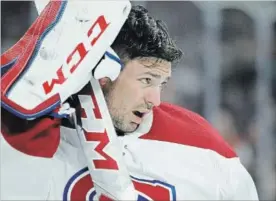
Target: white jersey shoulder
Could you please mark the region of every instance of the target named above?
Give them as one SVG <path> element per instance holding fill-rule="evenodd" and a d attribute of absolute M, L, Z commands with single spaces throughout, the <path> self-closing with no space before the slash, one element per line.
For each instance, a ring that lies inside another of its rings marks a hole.
<path fill-rule="evenodd" d="M 162 105 L 146 117 L 144 122 L 136 132 L 120 138 L 124 159 L 135 187 L 141 200 L 258 200 L 255 186 L 251 177 L 232 150 L 209 125 L 205 120 L 191 112 L 168 105 Z M 58 149 L 53 158 L 43 158 L 26 155 L 14 149 L 2 138 L 1 143 L 1 181 L 7 184 L 1 186 L 1 199 L 8 200 L 26 199 L 31 200 L 93 200 L 96 193 L 80 145 L 74 130 L 67 127 L 61 127 L 61 141 Z"/>

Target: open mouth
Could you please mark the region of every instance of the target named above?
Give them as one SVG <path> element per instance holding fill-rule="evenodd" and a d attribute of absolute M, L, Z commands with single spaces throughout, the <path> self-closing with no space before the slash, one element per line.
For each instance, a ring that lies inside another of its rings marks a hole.
<path fill-rule="evenodd" d="M 138 117 L 141 118 L 144 116 L 144 113 L 142 113 L 138 111 L 134 111 L 133 114 Z"/>

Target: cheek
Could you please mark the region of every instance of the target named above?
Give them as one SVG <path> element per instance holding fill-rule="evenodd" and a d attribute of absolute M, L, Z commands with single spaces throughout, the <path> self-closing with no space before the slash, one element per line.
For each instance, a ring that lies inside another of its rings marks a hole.
<path fill-rule="evenodd" d="M 143 99 L 143 90 L 139 84 L 135 83 L 131 83 L 130 85 L 129 83 L 127 90 L 125 92 L 125 96 L 128 101 L 129 105 L 135 106 L 140 103 Z"/>
<path fill-rule="evenodd" d="M 117 81 L 113 88 L 112 93 L 112 103 L 113 107 L 120 108 L 121 112 L 120 113 L 124 112 L 128 113 L 129 111 L 134 109 L 137 105 L 140 105 L 143 100 L 143 96 L 144 90 L 141 86 L 139 82 L 138 82 L 134 79 L 125 79 L 121 78 L 121 79 Z"/>
<path fill-rule="evenodd" d="M 131 110 L 132 110 L 136 102 L 137 96 L 136 98 L 135 91 L 133 90 L 129 87 L 126 88 L 120 91 L 120 95 L 118 96 L 117 97 L 117 103 L 119 108 L 121 108 L 122 112 L 127 113 Z"/>

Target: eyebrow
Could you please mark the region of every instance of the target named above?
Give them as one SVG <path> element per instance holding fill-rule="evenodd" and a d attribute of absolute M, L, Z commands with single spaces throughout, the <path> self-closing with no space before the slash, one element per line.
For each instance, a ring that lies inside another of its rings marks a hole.
<path fill-rule="evenodd" d="M 161 75 L 150 72 L 146 72 L 142 74 L 146 75 L 144 74 L 150 75 L 155 78 L 157 79 L 161 79 L 162 76 Z M 167 83 L 170 78 L 171 77 L 169 77 L 168 76 L 165 80 Z"/>

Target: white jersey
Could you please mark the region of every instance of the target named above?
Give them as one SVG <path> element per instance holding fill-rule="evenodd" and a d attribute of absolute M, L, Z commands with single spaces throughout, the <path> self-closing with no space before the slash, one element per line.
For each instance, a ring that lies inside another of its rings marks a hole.
<path fill-rule="evenodd" d="M 219 135 L 204 119 L 190 111 L 168 104 L 163 103 L 146 116 L 143 122 L 135 132 L 119 137 L 123 152 L 123 157 L 136 190 L 139 196 L 137 200 L 258 200 L 254 182 L 234 152 Z M 94 200 L 96 193 L 87 166 L 87 162 L 84 156 L 75 130 L 63 122 L 61 127 L 59 121 L 46 118 L 39 120 L 28 130 L 12 135 L 4 122 L 2 126 L 1 145 L 1 200 L 61 200 L 65 201 Z M 99 156 L 100 159 L 108 160 L 103 151 Z M 13 121 L 7 115 L 5 121 Z"/>

